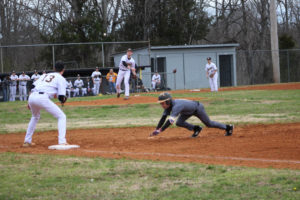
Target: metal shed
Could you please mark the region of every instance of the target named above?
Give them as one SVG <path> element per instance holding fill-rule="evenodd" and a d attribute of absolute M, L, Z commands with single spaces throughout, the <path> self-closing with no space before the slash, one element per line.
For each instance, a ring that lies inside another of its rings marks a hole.
<path fill-rule="evenodd" d="M 206 77 L 205 66 L 207 62 L 206 58 L 211 56 L 213 64 L 215 63 L 219 72 L 219 82 L 218 80 L 219 87 L 232 86 L 237 86 L 236 69 L 236 48 L 240 44 L 212 44 L 208 45 L 192 45 L 170 46 L 151 46 L 150 48 L 134 49 L 133 52 L 133 56 L 138 66 L 143 66 L 150 65 L 151 67 L 143 69 L 141 73 L 143 82 L 145 87 L 151 87 L 151 77 L 155 71 L 159 72 L 161 75 L 165 85 L 172 90 L 179 89 L 210 88 L 209 83 Z M 118 66 L 121 58 L 125 53 L 124 52 L 113 55 L 115 66 Z M 175 68 L 177 70 L 176 74 L 172 73 Z"/>

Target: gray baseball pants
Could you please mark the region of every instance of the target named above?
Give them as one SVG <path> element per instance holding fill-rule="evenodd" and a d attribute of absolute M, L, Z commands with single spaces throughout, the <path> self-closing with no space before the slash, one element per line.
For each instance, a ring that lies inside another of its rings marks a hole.
<path fill-rule="evenodd" d="M 193 130 L 195 126 L 187 122 L 185 121 L 192 116 L 195 116 L 199 118 L 207 127 L 212 128 L 217 128 L 221 129 L 226 130 L 226 125 L 215 121 L 211 121 L 204 108 L 203 104 L 199 103 L 198 107 L 195 113 L 191 115 L 186 115 L 180 114 L 179 118 L 177 120 L 176 124 L 177 126 L 186 128 L 189 130 Z"/>

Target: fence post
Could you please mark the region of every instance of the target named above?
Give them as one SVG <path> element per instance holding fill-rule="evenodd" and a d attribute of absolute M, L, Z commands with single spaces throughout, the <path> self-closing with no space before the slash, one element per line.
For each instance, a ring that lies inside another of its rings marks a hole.
<path fill-rule="evenodd" d="M 4 72 L 3 61 L 3 48 L 1 47 L 1 72 L 3 73 Z M 1 43 L 0 45 L 1 46 Z"/>
<path fill-rule="evenodd" d="M 103 41 L 102 44 L 102 65 L 104 69 L 105 66 L 104 61 L 105 63 L 104 58 L 104 50 Z"/>
<path fill-rule="evenodd" d="M 287 49 L 287 59 L 288 73 L 288 82 L 290 82 L 290 69 L 289 56 L 289 52 Z"/>
<path fill-rule="evenodd" d="M 53 68 L 54 70 L 55 64 L 55 48 L 53 44 L 52 47 L 52 56 Z"/>

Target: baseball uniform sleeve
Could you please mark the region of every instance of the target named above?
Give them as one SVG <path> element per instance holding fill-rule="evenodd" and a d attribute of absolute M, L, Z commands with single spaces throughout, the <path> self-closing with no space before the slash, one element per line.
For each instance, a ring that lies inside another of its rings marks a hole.
<path fill-rule="evenodd" d="M 58 97 L 60 95 L 64 95 L 65 97 L 66 93 L 66 83 L 67 83 L 65 79 L 62 77 L 60 77 L 62 78 L 58 80 L 58 95 L 57 93 Z"/>

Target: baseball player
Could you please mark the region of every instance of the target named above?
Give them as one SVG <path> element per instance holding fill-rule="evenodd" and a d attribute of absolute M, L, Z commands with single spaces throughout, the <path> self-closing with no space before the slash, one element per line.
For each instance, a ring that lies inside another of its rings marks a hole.
<path fill-rule="evenodd" d="M 67 86 L 66 91 L 68 94 L 68 98 L 71 98 L 71 91 L 73 91 L 73 85 L 70 79 L 67 83 Z"/>
<path fill-rule="evenodd" d="M 100 85 L 102 81 L 100 77 L 99 76 L 95 76 L 93 77 L 94 91 L 94 95 L 98 95 L 99 93 Z"/>
<path fill-rule="evenodd" d="M 50 73 L 42 75 L 33 85 L 34 86 L 28 100 L 28 105 L 31 111 L 32 115 L 31 119 L 29 123 L 24 142 L 23 147 L 29 147 L 35 145 L 32 141 L 32 137 L 34 133 L 36 125 L 40 118 L 40 110 L 44 109 L 58 119 L 58 144 L 68 145 L 65 137 L 66 133 L 66 116 L 62 110 L 54 103 L 50 99 L 57 95 L 59 101 L 63 104 L 67 100 L 66 93 L 66 85 L 67 81 L 65 79 L 62 75 L 64 72 L 64 64 L 58 61 L 55 65 L 55 72 Z"/>
<path fill-rule="evenodd" d="M 10 77 L 10 101 L 15 101 L 17 86 L 18 77 L 15 72 L 16 71 L 13 71 L 11 76 Z"/>
<path fill-rule="evenodd" d="M 211 63 L 211 59 L 209 56 L 207 59 L 208 64 L 207 62 L 205 69 L 206 73 L 206 77 L 209 79 L 209 83 L 211 88 L 211 91 L 214 92 L 214 91 L 217 92 L 218 90 L 218 84 L 217 82 L 218 78 L 218 74 L 216 65 L 212 62 Z"/>
<path fill-rule="evenodd" d="M 77 78 L 78 79 L 74 81 L 74 85 L 75 89 L 74 88 L 74 93 L 73 97 L 78 96 L 79 96 L 79 95 L 80 89 L 83 97 L 87 92 L 87 89 L 82 87 L 84 86 L 84 84 L 82 80 L 81 81 L 80 76 L 78 73 Z"/>
<path fill-rule="evenodd" d="M 150 134 L 150 137 L 157 135 L 162 132 L 175 122 L 176 117 L 178 117 L 176 124 L 177 126 L 185 128 L 194 132 L 191 137 L 197 137 L 203 128 L 199 126 L 187 123 L 186 120 L 192 116 L 198 117 L 207 127 L 212 128 L 217 128 L 225 130 L 225 136 L 231 136 L 233 132 L 233 125 L 226 125 L 215 121 L 211 121 L 205 111 L 203 104 L 199 103 L 200 102 L 195 101 L 180 99 L 173 100 L 169 93 L 163 93 L 159 95 L 158 100 L 164 110 L 163 114 L 154 132 Z M 166 122 L 167 116 L 171 115 L 167 121 Z"/>
<path fill-rule="evenodd" d="M 31 77 L 31 79 L 34 83 L 38 78 L 39 80 L 40 76 L 37 71 L 38 70 L 34 70 L 34 73 Z"/>
<path fill-rule="evenodd" d="M 101 77 L 102 73 L 101 75 L 101 72 L 100 72 L 98 67 L 97 66 L 95 70 L 92 74 L 91 76 L 92 80 L 95 76 Z"/>
<path fill-rule="evenodd" d="M 117 90 L 117 96 L 119 99 L 121 90 L 121 84 L 124 78 L 125 92 L 125 100 L 129 99 L 129 84 L 130 74 L 132 70 L 133 75 L 136 76 L 135 62 L 133 58 L 132 57 L 132 53 L 133 55 L 132 49 L 129 48 L 126 55 L 122 56 L 119 66 L 119 71 L 118 73 L 116 86 Z"/>
<path fill-rule="evenodd" d="M 29 76 L 24 73 L 26 72 L 22 72 L 22 74 L 20 75 L 18 79 L 19 81 L 19 95 L 20 101 L 26 101 L 27 99 L 27 82 L 30 81 L 30 77 Z"/>
<path fill-rule="evenodd" d="M 153 90 L 155 90 L 157 85 L 159 85 L 161 81 L 161 76 L 157 73 L 159 72 L 155 72 L 155 73 L 152 78 L 152 86 Z"/>

